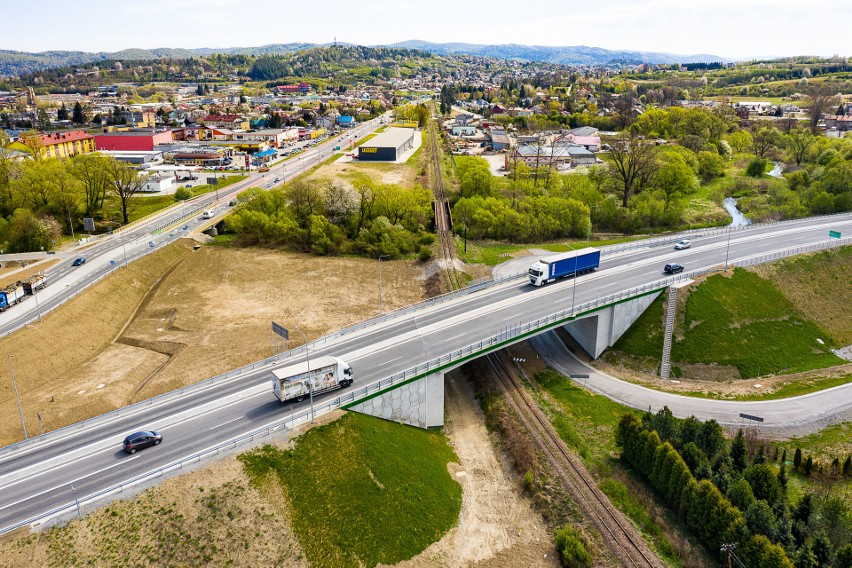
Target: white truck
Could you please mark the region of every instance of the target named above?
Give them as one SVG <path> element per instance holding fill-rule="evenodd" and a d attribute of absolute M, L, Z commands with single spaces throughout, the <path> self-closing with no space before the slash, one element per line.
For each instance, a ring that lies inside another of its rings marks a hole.
<path fill-rule="evenodd" d="M 215 210 L 213 209 L 207 209 L 209 210 L 204 210 L 202 214 L 202 219 L 205 220 L 212 219 L 215 215 Z"/>
<path fill-rule="evenodd" d="M 283 403 L 292 399 L 300 401 L 309 396 L 312 391 L 314 395 L 333 389 L 346 387 L 352 384 L 353 371 L 345 361 L 333 356 L 325 356 L 271 371 L 273 375 L 272 383 L 275 396 Z"/>

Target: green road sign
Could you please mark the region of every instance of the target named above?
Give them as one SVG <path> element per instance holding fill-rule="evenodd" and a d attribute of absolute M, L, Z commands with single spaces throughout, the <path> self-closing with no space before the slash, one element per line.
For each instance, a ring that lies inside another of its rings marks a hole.
<path fill-rule="evenodd" d="M 841 233 L 837 231 L 829 231 L 829 237 L 832 238 L 840 239 L 841 237 Z"/>

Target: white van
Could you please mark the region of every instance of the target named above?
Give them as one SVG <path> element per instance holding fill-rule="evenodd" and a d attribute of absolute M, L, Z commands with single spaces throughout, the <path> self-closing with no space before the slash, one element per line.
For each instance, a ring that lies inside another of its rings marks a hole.
<path fill-rule="evenodd" d="M 204 210 L 202 214 L 202 219 L 209 219 L 213 218 L 215 214 L 215 210 L 214 209 L 210 209 L 208 210 Z"/>

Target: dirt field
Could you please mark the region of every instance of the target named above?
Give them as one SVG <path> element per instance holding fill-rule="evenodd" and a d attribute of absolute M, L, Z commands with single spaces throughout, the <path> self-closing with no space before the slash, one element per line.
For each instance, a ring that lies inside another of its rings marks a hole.
<path fill-rule="evenodd" d="M 269 356 L 273 347 L 271 321 L 301 328 L 310 340 L 378 314 L 378 273 L 376 261 L 354 258 L 325 258 L 261 249 L 205 247 L 193 252 L 191 241 L 175 244 L 111 276 L 86 293 L 46 316 L 44 321 L 0 340 L 0 352 L 11 353 L 29 434 L 39 432 L 35 412 L 41 412 L 45 429 L 54 429 L 198 381 Z M 383 266 L 383 308 L 388 311 L 424 299 L 423 265 L 414 261 L 392 261 Z M 22 438 L 10 382 L 0 380 L 0 443 L 9 444 Z M 302 343 L 298 335 L 291 346 Z"/>

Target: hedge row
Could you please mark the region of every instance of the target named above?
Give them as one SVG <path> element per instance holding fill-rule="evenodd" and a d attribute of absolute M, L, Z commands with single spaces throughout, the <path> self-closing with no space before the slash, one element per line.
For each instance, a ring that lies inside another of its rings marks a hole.
<path fill-rule="evenodd" d="M 723 543 L 737 543 L 737 555 L 745 565 L 757 568 L 794 568 L 783 548 L 761 535 L 756 536 L 749 533 L 742 512 L 725 497 L 710 480 L 697 481 L 681 456 L 669 442 L 662 442 L 656 431 L 645 431 L 639 418 L 632 414 L 625 414 L 620 421 L 616 434 L 616 443 L 622 450 L 622 458 L 641 474 L 667 502 L 671 508 L 701 540 L 709 551 L 718 551 Z"/>

